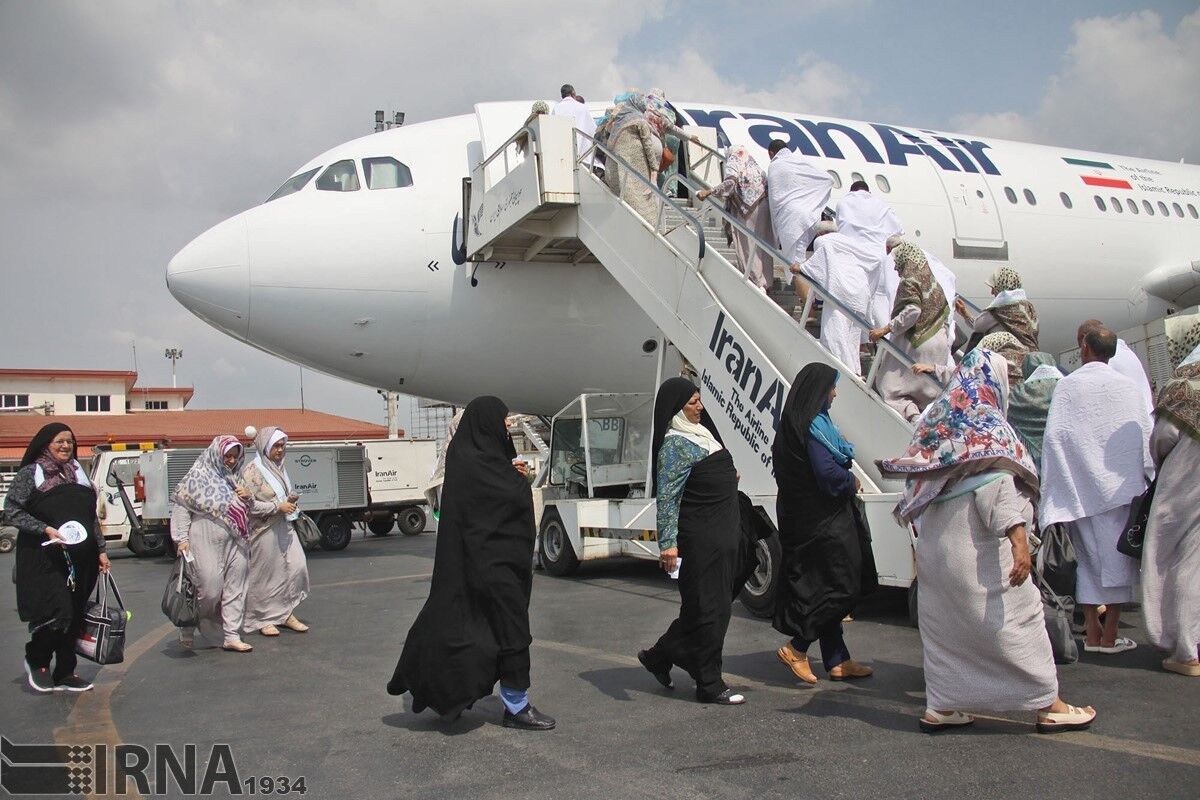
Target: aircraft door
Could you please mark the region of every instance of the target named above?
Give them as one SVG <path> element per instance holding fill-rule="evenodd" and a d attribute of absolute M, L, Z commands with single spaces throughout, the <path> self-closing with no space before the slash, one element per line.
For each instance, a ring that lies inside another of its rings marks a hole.
<path fill-rule="evenodd" d="M 934 169 L 946 193 L 954 224 L 953 252 L 956 259 L 1008 260 L 1008 247 L 1004 235 L 998 207 L 984 176 L 978 173 L 950 172 Z"/>

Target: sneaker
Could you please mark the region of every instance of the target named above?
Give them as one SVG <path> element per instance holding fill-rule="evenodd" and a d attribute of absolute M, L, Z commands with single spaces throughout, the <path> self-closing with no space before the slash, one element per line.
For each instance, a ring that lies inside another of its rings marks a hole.
<path fill-rule="evenodd" d="M 28 685 L 35 691 L 41 693 L 49 693 L 54 691 L 54 683 L 48 669 L 44 667 L 36 669 L 32 668 L 27 661 L 23 661 L 27 677 Z"/>
<path fill-rule="evenodd" d="M 79 693 L 91 690 L 94 685 L 90 682 L 81 678 L 77 675 L 72 674 L 56 682 L 54 686 L 54 691 L 62 691 Z"/>

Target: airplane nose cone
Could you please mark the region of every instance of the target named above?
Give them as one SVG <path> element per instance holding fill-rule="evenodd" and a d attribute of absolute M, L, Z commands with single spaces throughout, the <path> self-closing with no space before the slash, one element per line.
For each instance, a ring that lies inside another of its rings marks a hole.
<path fill-rule="evenodd" d="M 245 220 L 236 217 L 218 224 L 191 241 L 170 260 L 167 270 L 167 284 L 170 291 L 179 302 L 202 319 L 240 339 L 247 338 L 249 322 L 249 284 L 248 241 Z"/>

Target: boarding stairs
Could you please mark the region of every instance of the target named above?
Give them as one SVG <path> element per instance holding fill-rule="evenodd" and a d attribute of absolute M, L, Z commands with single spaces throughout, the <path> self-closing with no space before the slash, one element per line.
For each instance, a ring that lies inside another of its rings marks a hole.
<path fill-rule="evenodd" d="M 878 547 L 894 550 L 878 560 L 896 563 L 911 555 L 909 529 L 897 527 L 890 513 L 903 485 L 880 475 L 874 460 L 902 455 L 910 440 L 913 427 L 883 402 L 869 384 L 836 361 L 804 327 L 817 297 L 828 306 L 841 304 L 818 285 L 813 285 L 808 304 L 794 316 L 746 280 L 721 230 L 722 224 L 742 225 L 710 199 L 699 210 L 669 196 L 623 164 L 615 154 L 590 139 L 586 151 L 577 153 L 576 135 L 568 118 L 543 115 L 522 128 L 476 167 L 464 187 L 462 246 L 466 259 L 561 263 L 566 270 L 577 264 L 599 263 L 662 331 L 663 336 L 695 369 L 702 398 L 741 474 L 740 487 L 773 517 L 776 486 L 771 465 L 771 445 L 793 376 L 809 362 L 825 362 L 841 373 L 832 417 L 857 450 L 856 467 Z M 619 169 L 621 179 L 654 196 L 661 211 L 655 219 L 645 220 L 594 174 L 588 163 L 595 152 L 605 153 L 608 170 Z M 693 169 L 693 177 L 677 179 L 692 199 L 704 178 Z M 530 155 L 521 161 L 508 154 L 524 136 Z M 780 266 L 786 257 L 769 243 L 754 237 Z M 912 363 L 885 340 L 879 344 L 902 361 Z M 689 161 L 695 165 L 705 159 L 701 152 Z"/>

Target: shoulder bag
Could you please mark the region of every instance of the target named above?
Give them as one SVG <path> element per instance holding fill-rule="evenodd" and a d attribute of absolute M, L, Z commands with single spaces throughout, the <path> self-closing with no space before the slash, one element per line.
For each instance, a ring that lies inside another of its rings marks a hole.
<path fill-rule="evenodd" d="M 161 609 L 164 614 L 176 627 L 185 628 L 196 627 L 198 620 L 196 588 L 187 573 L 185 560 L 181 555 L 176 561 L 162 596 Z"/>
<path fill-rule="evenodd" d="M 1144 542 L 1149 515 L 1156 488 L 1157 477 L 1143 494 L 1132 501 L 1127 521 L 1116 546 L 1119 552 L 1129 557 L 1140 560 L 1142 556 Z"/>

